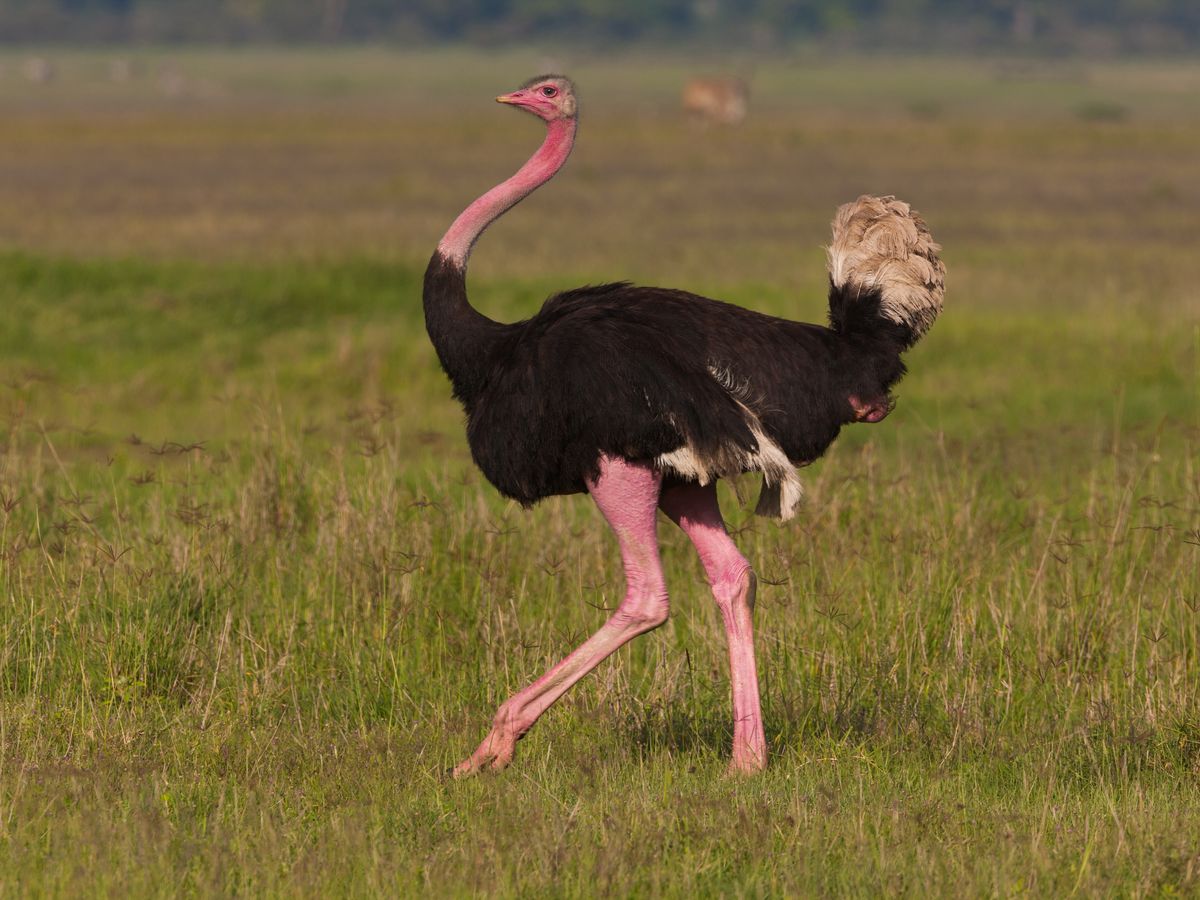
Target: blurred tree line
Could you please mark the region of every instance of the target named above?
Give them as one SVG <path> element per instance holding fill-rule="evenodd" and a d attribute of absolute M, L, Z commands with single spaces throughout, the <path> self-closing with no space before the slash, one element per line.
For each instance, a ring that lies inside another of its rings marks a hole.
<path fill-rule="evenodd" d="M 602 43 L 621 41 L 685 41 L 767 48 L 816 39 L 834 46 L 966 49 L 984 47 L 1108 51 L 1181 51 L 1200 47 L 1200 0 L 0 0 L 0 42 L 318 42 L 383 40 L 404 42 L 463 41 L 494 44 L 549 38 Z"/>

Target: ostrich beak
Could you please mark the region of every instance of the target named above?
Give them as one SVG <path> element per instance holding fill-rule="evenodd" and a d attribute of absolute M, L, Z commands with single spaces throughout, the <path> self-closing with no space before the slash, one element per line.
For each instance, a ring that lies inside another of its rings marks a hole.
<path fill-rule="evenodd" d="M 513 105 L 520 105 L 522 99 L 521 94 L 523 93 L 519 91 L 509 94 L 501 95 L 495 98 L 498 103 Z"/>

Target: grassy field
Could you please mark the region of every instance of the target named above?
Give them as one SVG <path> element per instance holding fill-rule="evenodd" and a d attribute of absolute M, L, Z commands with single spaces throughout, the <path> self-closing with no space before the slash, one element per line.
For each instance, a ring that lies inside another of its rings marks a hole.
<path fill-rule="evenodd" d="M 759 63 L 751 117 L 742 129 L 695 130 L 676 111 L 679 85 L 718 61 L 367 51 L 136 53 L 128 81 L 110 79 L 111 54 L 46 52 L 56 76 L 44 85 L 22 79 L 23 53 L 0 54 L 0 801 L 0 896 L 455 895 L 1194 895 L 1200 892 L 1200 452 L 1200 65 L 795 59 Z M 757 779 L 722 778 L 731 729 L 723 632 L 690 546 L 667 521 L 660 525 L 674 616 L 579 685 L 528 735 L 506 774 L 456 782 L 443 775 L 482 738 L 495 706 L 597 627 L 623 591 L 615 545 L 588 499 L 554 498 L 528 513 L 498 497 L 471 466 L 456 407 L 422 328 L 418 281 L 430 249 L 462 205 L 518 166 L 540 138 L 536 124 L 489 99 L 545 67 L 569 69 L 584 94 L 580 145 L 561 178 L 485 235 L 473 264 L 473 301 L 497 319 L 529 316 L 554 288 L 619 277 L 688 288 L 791 318 L 823 319 L 823 241 L 834 206 L 867 190 L 911 199 L 944 244 L 950 284 L 945 316 L 912 355 L 897 410 L 882 426 L 850 428 L 824 460 L 804 472 L 808 499 L 789 526 L 753 518 L 730 486 L 725 511 L 761 578 L 756 622 L 771 768 Z"/>

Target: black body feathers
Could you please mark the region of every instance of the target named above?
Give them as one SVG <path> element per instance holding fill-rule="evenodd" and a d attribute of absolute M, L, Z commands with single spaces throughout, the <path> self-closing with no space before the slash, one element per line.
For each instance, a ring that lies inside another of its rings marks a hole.
<path fill-rule="evenodd" d="M 669 476 L 702 483 L 748 471 L 762 471 L 765 480 L 757 511 L 788 519 L 801 495 L 795 469 L 820 457 L 848 422 L 881 420 L 891 408 L 890 389 L 906 372 L 900 355 L 926 332 L 942 309 L 945 271 L 929 229 L 909 205 L 892 197 L 862 197 L 837 209 L 828 250 L 830 327 L 787 321 L 681 291 L 616 283 L 572 290 L 550 297 L 536 317 L 511 325 L 495 323 L 472 308 L 467 299 L 464 267 L 436 251 L 425 274 L 424 301 L 428 332 L 467 416 L 468 441 L 476 464 L 502 493 L 527 505 L 547 496 L 584 491 L 603 454 L 651 462 Z"/>
<path fill-rule="evenodd" d="M 905 371 L 899 357 L 907 337 L 867 302 L 861 316 L 831 290 L 832 328 L 788 321 L 680 291 L 617 283 L 567 291 L 549 298 L 535 317 L 509 326 L 490 321 L 468 307 L 462 270 L 435 253 L 425 276 L 425 307 L 430 335 L 467 415 L 468 440 L 475 462 L 500 492 L 527 505 L 547 496 L 583 491 L 602 454 L 657 461 L 668 474 L 705 479 L 756 469 L 771 472 L 761 461 L 767 444 L 774 444 L 794 467 L 817 459 L 855 415 L 848 396 L 883 396 Z"/>

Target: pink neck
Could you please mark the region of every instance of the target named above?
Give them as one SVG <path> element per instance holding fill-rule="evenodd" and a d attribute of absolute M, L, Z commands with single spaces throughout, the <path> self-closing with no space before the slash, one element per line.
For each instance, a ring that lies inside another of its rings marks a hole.
<path fill-rule="evenodd" d="M 576 127 L 576 118 L 554 119 L 548 123 L 546 138 L 542 145 L 518 172 L 477 199 L 460 214 L 445 234 L 438 246 L 438 250 L 443 256 L 464 270 L 473 245 L 483 231 L 495 220 L 538 187 L 550 179 L 564 164 L 573 146 Z"/>

